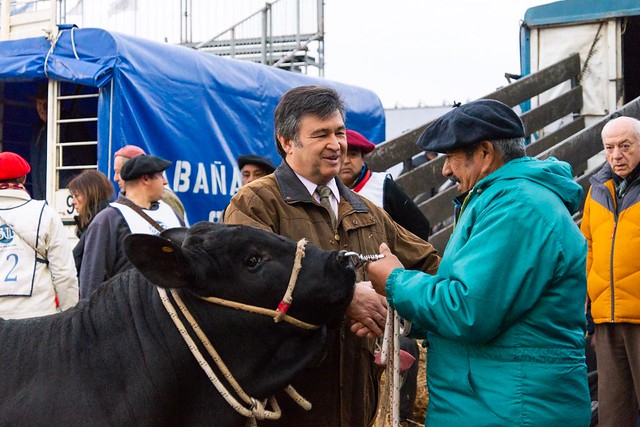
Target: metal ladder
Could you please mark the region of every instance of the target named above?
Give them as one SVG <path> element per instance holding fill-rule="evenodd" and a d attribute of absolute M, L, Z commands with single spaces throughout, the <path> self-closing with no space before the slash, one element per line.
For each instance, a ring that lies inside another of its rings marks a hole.
<path fill-rule="evenodd" d="M 88 169 L 97 169 L 97 161 L 91 162 L 69 164 L 67 160 L 72 157 L 69 153 L 84 148 L 86 152 L 92 150 L 97 155 L 97 139 L 68 141 L 68 134 L 63 133 L 63 128 L 74 125 L 97 126 L 97 109 L 93 115 L 82 117 L 62 117 L 62 103 L 77 102 L 84 99 L 97 99 L 99 95 L 97 89 L 95 93 L 71 94 L 61 95 L 61 86 L 58 81 L 50 80 L 48 84 L 47 150 L 47 188 L 46 197 L 53 205 L 65 223 L 73 222 L 74 209 L 71 200 L 71 195 L 62 176 L 71 174 L 75 171 L 80 171 Z M 87 131 L 87 135 L 93 132 Z M 97 137 L 97 128 L 95 133 Z"/>

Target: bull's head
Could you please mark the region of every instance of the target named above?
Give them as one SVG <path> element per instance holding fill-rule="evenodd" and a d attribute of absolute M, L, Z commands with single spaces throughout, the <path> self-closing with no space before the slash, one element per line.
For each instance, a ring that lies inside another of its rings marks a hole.
<path fill-rule="evenodd" d="M 296 244 L 289 239 L 250 226 L 225 226 L 208 222 L 200 222 L 189 229 L 181 228 L 167 230 L 159 236 L 143 235 L 138 234 L 129 236 L 125 241 L 125 252 L 132 264 L 149 280 L 156 285 L 165 288 L 186 288 L 202 296 L 213 296 L 268 308 L 275 308 L 284 294 L 292 271 Z M 352 295 L 354 279 L 353 264 L 343 253 L 324 251 L 308 244 L 294 295 L 294 302 L 289 313 L 311 323 L 324 324 L 328 320 L 327 315 L 341 315 Z"/>
<path fill-rule="evenodd" d="M 205 329 L 235 328 L 242 325 L 234 334 L 254 335 L 253 342 L 238 340 L 235 350 L 241 354 L 258 353 L 261 344 L 270 359 L 267 363 L 300 369 L 312 362 L 320 352 L 323 332 L 303 330 L 291 325 L 276 324 L 268 318 L 227 308 L 217 308 L 214 322 L 210 321 L 214 307 L 200 297 L 215 297 L 253 306 L 275 309 L 284 296 L 293 268 L 296 243 L 286 238 L 250 226 L 226 226 L 202 221 L 189 229 L 166 230 L 160 236 L 132 235 L 125 240 L 125 251 L 130 261 L 149 281 L 162 288 L 179 288 Z M 344 253 L 323 251 L 311 245 L 307 245 L 288 314 L 309 324 L 322 325 L 341 319 L 352 296 L 355 277 L 352 261 Z M 269 385 L 252 378 L 258 394 L 265 392 Z M 254 361 L 255 368 L 265 369 L 257 366 L 264 362 Z M 285 374 L 279 381 L 284 381 Z"/>

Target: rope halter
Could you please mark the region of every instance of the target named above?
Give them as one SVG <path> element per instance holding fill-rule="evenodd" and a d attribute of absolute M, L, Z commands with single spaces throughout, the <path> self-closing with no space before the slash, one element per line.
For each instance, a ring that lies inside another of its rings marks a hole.
<path fill-rule="evenodd" d="M 302 260 L 305 255 L 305 247 L 308 242 L 304 238 L 297 242 L 295 256 L 291 274 L 286 291 L 276 310 L 273 310 L 231 301 L 216 297 L 198 297 L 208 302 L 227 307 L 272 317 L 276 323 L 284 321 L 300 328 L 309 330 L 318 329 L 320 325 L 313 325 L 297 319 L 286 314 L 290 307 L 293 299 L 292 295 L 296 285 L 298 276 L 302 266 Z"/>
<path fill-rule="evenodd" d="M 174 324 L 196 360 L 216 389 L 232 408 L 241 415 L 248 417 L 251 425 L 256 425 L 256 420 L 278 420 L 281 416 L 281 410 L 274 396 L 263 401 L 250 397 L 237 382 L 222 359 L 185 305 L 178 292 L 174 288 L 169 291 L 180 311 L 208 353 L 227 382 L 244 403 L 239 402 L 225 387 L 202 354 L 182 321 L 165 288 L 156 287 L 157 291 L 164 306 Z M 286 312 L 292 304 L 292 294 L 295 287 L 305 253 L 306 239 L 301 239 L 297 244 L 293 267 L 286 292 L 277 309 L 273 310 L 244 304 L 215 297 L 198 297 L 201 299 L 214 304 L 272 317 L 276 323 L 284 321 L 298 327 L 311 330 L 320 328 L 319 326 L 307 323 L 287 315 Z M 307 411 L 311 409 L 311 403 L 302 397 L 290 384 L 284 390 L 297 404 Z M 266 403 L 271 405 L 272 410 L 267 410 Z"/>

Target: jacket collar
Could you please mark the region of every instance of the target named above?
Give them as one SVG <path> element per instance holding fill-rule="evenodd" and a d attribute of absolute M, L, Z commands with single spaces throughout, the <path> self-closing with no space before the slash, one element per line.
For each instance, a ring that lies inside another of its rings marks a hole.
<path fill-rule="evenodd" d="M 316 203 L 312 197 L 286 161 L 283 161 L 274 173 L 275 178 L 283 199 L 286 203 L 290 204 L 300 202 Z M 353 192 L 349 189 L 338 179 L 334 178 L 336 182 L 341 198 L 340 203 L 344 201 L 348 203 L 353 209 L 359 212 L 368 212 L 369 210 L 364 202 Z"/>
<path fill-rule="evenodd" d="M 26 190 L 17 189 L 13 188 L 8 188 L 0 190 L 0 196 L 4 198 L 13 198 L 27 201 L 31 200 L 31 198 L 29 194 Z"/>
<path fill-rule="evenodd" d="M 593 185 L 599 184 L 604 185 L 608 181 L 613 179 L 617 185 L 624 180 L 616 175 L 615 175 L 608 162 L 605 162 L 602 168 L 594 175 L 589 179 L 590 183 Z M 639 179 L 640 171 L 640 163 L 631 173 L 627 178 L 628 184 L 631 184 Z"/>

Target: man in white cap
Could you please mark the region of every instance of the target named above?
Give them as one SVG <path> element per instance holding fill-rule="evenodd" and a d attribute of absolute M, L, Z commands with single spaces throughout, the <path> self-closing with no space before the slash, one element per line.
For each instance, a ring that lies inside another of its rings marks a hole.
<path fill-rule="evenodd" d="M 132 233 L 159 234 L 163 229 L 184 226 L 184 221 L 168 205 L 161 201 L 165 180 L 162 172 L 170 166 L 172 162 L 153 156 L 142 155 L 131 159 L 124 164 L 120 172 L 126 188 L 126 197 L 122 196 L 108 207 L 98 213 L 87 229 L 86 234 L 84 256 L 80 271 L 80 297 L 87 300 L 93 291 L 102 283 L 115 275 L 132 267 L 124 254 L 123 245 L 124 238 Z"/>
<path fill-rule="evenodd" d="M 70 244 L 62 223 L 56 212 L 44 201 L 31 199 L 24 185 L 31 168 L 27 161 L 17 154 L 9 152 L 1 152 L 0 160 L 0 318 L 22 318 L 48 315 L 74 306 L 78 300 L 78 282 Z"/>

